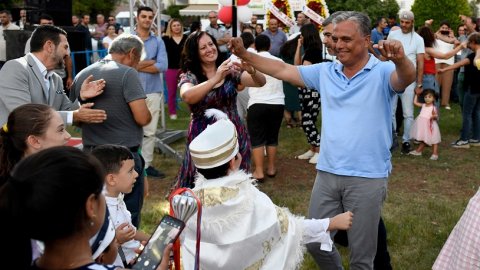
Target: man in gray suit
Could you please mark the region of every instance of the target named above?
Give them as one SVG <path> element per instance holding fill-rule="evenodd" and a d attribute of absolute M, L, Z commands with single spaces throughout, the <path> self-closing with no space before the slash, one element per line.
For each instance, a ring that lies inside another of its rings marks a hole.
<path fill-rule="evenodd" d="M 77 102 L 73 103 L 69 100 L 64 91 L 61 77 L 52 71 L 56 68 L 62 68 L 65 64 L 64 59 L 68 53 L 68 43 L 65 31 L 57 27 L 48 25 L 38 27 L 33 33 L 31 40 L 31 52 L 23 57 L 8 61 L 0 71 L 0 125 L 4 124 L 7 120 L 9 113 L 18 106 L 29 103 L 45 104 L 50 106 L 61 113 L 65 123 L 69 124 L 81 122 L 90 123 L 102 123 L 106 118 L 106 114 L 104 110 L 100 110 L 92 109 L 94 103 L 86 103 L 79 107 Z M 84 100 L 101 94 L 106 82 L 102 79 L 94 81 L 91 75 L 82 84 L 80 95 L 80 99 Z"/>

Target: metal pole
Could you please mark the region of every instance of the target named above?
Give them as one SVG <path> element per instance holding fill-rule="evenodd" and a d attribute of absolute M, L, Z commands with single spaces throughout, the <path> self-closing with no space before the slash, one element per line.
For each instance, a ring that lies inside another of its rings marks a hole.
<path fill-rule="evenodd" d="M 231 24 L 232 30 L 232 36 L 235 37 L 237 36 L 237 13 L 236 0 L 232 0 L 232 26 Z"/>

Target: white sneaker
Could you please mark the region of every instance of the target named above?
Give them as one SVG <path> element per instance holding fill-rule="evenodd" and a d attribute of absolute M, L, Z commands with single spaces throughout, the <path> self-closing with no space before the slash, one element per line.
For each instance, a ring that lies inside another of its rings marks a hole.
<path fill-rule="evenodd" d="M 422 152 L 418 152 L 415 150 L 412 151 L 411 152 L 410 150 L 409 155 L 417 156 L 421 156 L 422 154 Z"/>
<path fill-rule="evenodd" d="M 469 141 L 469 145 L 472 146 L 480 146 L 480 142 L 479 140 L 471 139 Z"/>
<path fill-rule="evenodd" d="M 171 116 L 170 114 L 170 119 L 173 120 L 177 120 L 177 115 L 176 114 L 172 114 Z"/>
<path fill-rule="evenodd" d="M 438 155 L 436 155 L 432 154 L 430 158 L 430 160 L 438 160 Z"/>
<path fill-rule="evenodd" d="M 314 155 L 309 159 L 309 163 L 312 164 L 317 164 L 317 160 L 318 160 L 319 153 L 314 153 Z"/>
<path fill-rule="evenodd" d="M 296 157 L 297 159 L 306 160 L 312 158 L 314 155 L 316 153 L 310 150 L 309 150 L 303 154 Z"/>

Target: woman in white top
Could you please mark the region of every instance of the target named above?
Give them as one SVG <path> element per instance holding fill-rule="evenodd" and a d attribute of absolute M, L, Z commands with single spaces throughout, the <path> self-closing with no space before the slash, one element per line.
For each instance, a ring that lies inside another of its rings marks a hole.
<path fill-rule="evenodd" d="M 255 169 L 251 175 L 261 182 L 264 178 L 264 147 L 266 147 L 267 155 L 267 166 L 266 173 L 268 177 L 274 177 L 276 174 L 276 168 L 275 161 L 278 142 L 278 136 L 283 116 L 285 96 L 283 90 L 283 84 L 281 80 L 266 75 L 266 84 L 261 87 L 250 87 L 249 92 L 250 98 L 248 103 L 247 118 L 247 126 L 250 137 L 252 149 L 252 160 L 255 165 Z M 275 59 L 284 62 L 279 58 L 272 55 L 268 52 L 270 46 L 270 39 L 264 35 L 258 35 L 255 40 L 255 46 L 259 55 L 266 57 Z"/>
<path fill-rule="evenodd" d="M 446 21 L 441 21 L 439 30 L 435 33 L 436 39 L 436 50 L 442 53 L 446 53 L 451 51 L 455 48 L 454 44 L 459 43 L 450 27 L 449 23 Z M 453 80 L 454 71 L 451 70 L 444 73 L 437 73 L 436 78 L 438 82 L 441 89 L 441 106 L 445 107 L 448 111 L 450 108 L 449 104 L 450 96 Z M 449 66 L 454 64 L 454 56 L 447 59 L 441 59 L 435 58 L 436 69 L 438 70 Z"/>
<path fill-rule="evenodd" d="M 117 36 L 117 35 L 115 32 L 115 25 L 109 24 L 107 27 L 106 35 L 103 39 L 102 41 L 104 48 L 108 50 L 108 49 L 110 45 Z"/>

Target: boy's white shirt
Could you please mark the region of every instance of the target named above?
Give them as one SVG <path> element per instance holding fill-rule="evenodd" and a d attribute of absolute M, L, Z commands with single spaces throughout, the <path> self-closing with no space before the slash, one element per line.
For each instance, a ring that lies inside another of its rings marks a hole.
<path fill-rule="evenodd" d="M 118 197 L 112 197 L 108 196 L 104 189 L 104 192 L 107 206 L 110 214 L 111 219 L 115 227 L 118 228 L 121 224 L 126 223 L 136 231 L 138 229 L 131 223 L 131 213 L 129 212 L 123 199 L 124 194 L 120 193 Z M 133 239 L 122 244 L 121 247 L 125 255 L 127 263 L 131 261 L 136 258 L 137 254 L 135 250 L 139 248 L 141 244 L 139 241 Z M 120 259 L 118 255 L 114 265 L 118 265 L 117 261 Z"/>

